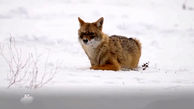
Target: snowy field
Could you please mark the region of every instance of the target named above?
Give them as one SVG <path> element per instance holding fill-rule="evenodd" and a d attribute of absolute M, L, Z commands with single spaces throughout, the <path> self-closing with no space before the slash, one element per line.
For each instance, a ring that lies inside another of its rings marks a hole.
<path fill-rule="evenodd" d="M 19 90 L 25 93 L 26 89 L 31 92 L 35 91 L 46 92 L 46 90 L 53 90 L 68 91 L 72 89 L 75 93 L 77 92 L 97 89 L 102 92 L 104 91 L 119 90 L 119 92 L 125 92 L 129 91 L 141 93 L 148 92 L 163 92 L 168 93 L 194 91 L 194 7 L 194 0 L 145 0 L 147 1 L 139 0 L 0 0 L 0 42 L 4 55 L 9 58 L 10 55 L 6 46 L 9 45 L 9 38 L 12 36 L 15 40 L 15 45 L 18 49 L 22 49 L 21 53 L 23 62 L 26 58 L 24 54 L 31 53 L 40 56 L 37 60 L 38 62 L 40 72 L 54 68 L 57 66 L 57 70 L 52 79 L 42 86 L 34 89 L 34 85 L 30 85 L 29 81 L 31 77 L 26 78 L 21 81 L 14 84 L 8 89 L 6 88 L 10 85 L 10 81 L 7 75 L 10 69 L 2 55 L 0 55 L 0 92 L 5 92 L 8 90 Z M 88 59 L 78 41 L 78 32 L 79 26 L 78 17 L 81 17 L 84 21 L 93 22 L 102 17 L 104 17 L 104 21 L 103 30 L 105 34 L 111 35 L 115 34 L 138 38 L 142 44 L 142 55 L 140 59 L 139 68 L 135 71 L 98 71 L 90 70 L 90 64 Z M 146 70 L 142 70 L 141 66 L 147 62 L 149 62 L 149 66 Z M 41 80 L 42 76 L 40 74 L 36 81 L 38 84 Z M 186 8 L 182 9 L 185 2 Z"/>

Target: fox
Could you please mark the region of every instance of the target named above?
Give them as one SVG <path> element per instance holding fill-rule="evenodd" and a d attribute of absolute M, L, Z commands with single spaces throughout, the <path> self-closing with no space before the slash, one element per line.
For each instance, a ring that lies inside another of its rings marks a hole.
<path fill-rule="evenodd" d="M 80 27 L 78 30 L 78 39 L 81 45 L 84 50 L 90 61 L 91 66 L 90 69 L 97 70 L 109 70 L 118 71 L 124 69 L 129 69 L 133 70 L 137 68 L 141 55 L 141 44 L 139 40 L 135 38 L 128 38 L 124 36 L 116 35 L 109 36 L 102 31 L 104 19 L 103 17 L 99 18 L 96 22 L 86 22 L 79 17 L 78 18 L 78 22 L 79 20 Z"/>

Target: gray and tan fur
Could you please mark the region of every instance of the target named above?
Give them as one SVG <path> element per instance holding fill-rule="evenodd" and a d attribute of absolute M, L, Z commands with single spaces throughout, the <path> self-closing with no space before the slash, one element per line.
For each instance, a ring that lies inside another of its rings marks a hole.
<path fill-rule="evenodd" d="M 129 38 L 122 36 L 114 35 L 110 36 L 110 37 L 102 32 L 103 21 L 103 17 L 101 18 L 95 22 L 91 23 L 84 22 L 82 19 L 78 18 L 78 19 L 80 23 L 80 28 L 78 31 L 79 38 L 79 42 L 80 42 L 82 47 L 87 55 L 90 61 L 91 65 L 91 69 L 98 70 L 114 70 L 116 71 L 122 69 L 120 68 L 125 68 L 132 69 L 136 68 L 138 65 L 141 54 L 141 44 L 138 40 L 133 38 Z"/>

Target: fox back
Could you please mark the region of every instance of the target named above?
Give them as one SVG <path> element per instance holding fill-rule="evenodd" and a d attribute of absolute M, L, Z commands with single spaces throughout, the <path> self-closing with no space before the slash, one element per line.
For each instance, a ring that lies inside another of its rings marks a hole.
<path fill-rule="evenodd" d="M 103 17 L 101 18 L 95 22 L 91 23 L 87 23 L 82 20 L 83 19 L 78 18 L 78 19 L 80 23 L 80 29 L 78 30 L 79 42 L 80 42 L 82 47 L 87 55 L 90 61 L 91 65 L 91 69 L 98 70 L 119 70 L 122 68 L 126 68 L 133 69 L 137 67 L 138 65 L 139 59 L 141 55 L 141 44 L 137 39 L 124 37 L 125 36 L 119 36 L 115 35 L 111 36 L 110 37 L 102 32 L 103 18 Z"/>

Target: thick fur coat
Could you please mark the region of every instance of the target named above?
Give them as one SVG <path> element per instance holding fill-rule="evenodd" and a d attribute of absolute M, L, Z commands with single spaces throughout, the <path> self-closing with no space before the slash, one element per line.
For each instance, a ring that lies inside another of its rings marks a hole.
<path fill-rule="evenodd" d="M 78 30 L 79 42 L 80 42 L 82 47 L 87 55 L 90 61 L 91 65 L 91 69 L 98 70 L 114 70 L 116 71 L 122 69 L 120 68 L 135 69 L 138 65 L 141 54 L 141 44 L 138 40 L 133 38 L 129 38 L 122 36 L 114 35 L 110 36 L 110 37 L 102 32 L 103 22 L 104 21 L 103 17 L 101 18 L 95 22 L 91 23 L 84 22 L 81 18 L 78 18 L 80 25 L 80 29 Z"/>

